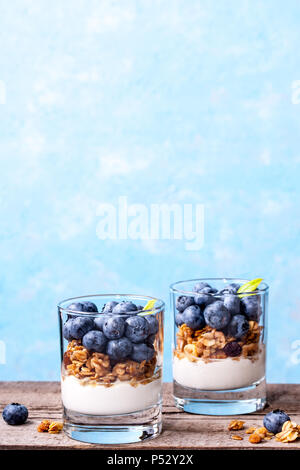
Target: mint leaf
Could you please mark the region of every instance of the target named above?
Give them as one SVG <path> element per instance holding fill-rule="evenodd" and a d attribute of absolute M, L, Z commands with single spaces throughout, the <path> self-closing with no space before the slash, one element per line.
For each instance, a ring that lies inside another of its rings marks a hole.
<path fill-rule="evenodd" d="M 237 292 L 240 298 L 247 296 L 249 292 L 251 292 L 255 291 L 261 282 L 262 282 L 263 278 L 257 278 L 247 282 L 240 287 Z"/>

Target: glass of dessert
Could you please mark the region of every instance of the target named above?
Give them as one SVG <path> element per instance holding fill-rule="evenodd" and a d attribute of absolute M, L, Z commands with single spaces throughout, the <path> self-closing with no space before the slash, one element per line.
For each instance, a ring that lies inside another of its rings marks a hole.
<path fill-rule="evenodd" d="M 211 278 L 176 282 L 170 286 L 171 298 L 171 308 L 174 314 L 173 385 L 176 407 L 191 413 L 214 415 L 230 415 L 248 413 L 263 409 L 266 403 L 265 365 L 266 361 L 266 320 L 268 300 L 268 285 L 260 279 L 248 280 L 231 278 Z"/>
<path fill-rule="evenodd" d="M 119 295 L 96 295 L 73 298 L 62 301 L 58 305 L 61 345 L 61 389 L 64 412 L 64 429 L 69 437 L 84 442 L 104 444 L 115 444 L 136 442 L 155 437 L 161 432 L 162 364 L 163 338 L 163 322 L 164 304 L 160 299 L 137 295 Z"/>

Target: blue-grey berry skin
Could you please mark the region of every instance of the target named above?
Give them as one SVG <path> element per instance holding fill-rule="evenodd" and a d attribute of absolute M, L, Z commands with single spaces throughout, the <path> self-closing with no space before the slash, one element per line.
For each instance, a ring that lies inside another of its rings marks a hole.
<path fill-rule="evenodd" d="M 205 325 L 204 317 L 202 312 L 199 306 L 197 305 L 194 305 L 190 306 L 186 309 L 184 311 L 181 315 L 183 322 L 184 323 L 189 327 L 194 330 L 200 329 L 204 327 Z"/>
<path fill-rule="evenodd" d="M 96 313 L 98 312 L 98 309 L 96 305 L 92 302 L 88 301 L 83 301 L 85 302 L 82 302 L 83 307 L 83 311 L 85 312 Z"/>
<path fill-rule="evenodd" d="M 118 339 L 122 337 L 124 333 L 125 329 L 125 323 L 124 319 L 120 317 L 115 315 L 112 315 L 107 317 L 103 324 L 103 332 L 105 336 L 109 339 Z"/>
<path fill-rule="evenodd" d="M 207 306 L 203 312 L 205 320 L 208 326 L 218 330 L 222 330 L 229 324 L 231 317 L 230 313 L 224 305 L 222 301 L 215 301 L 215 302 Z"/>
<path fill-rule="evenodd" d="M 240 313 L 240 300 L 239 296 L 232 294 L 225 294 L 223 300 L 224 306 L 228 309 L 232 316 Z"/>
<path fill-rule="evenodd" d="M 149 335 L 156 335 L 159 329 L 159 324 L 158 320 L 153 313 L 149 315 L 145 315 L 144 317 L 148 323 L 149 327 Z"/>
<path fill-rule="evenodd" d="M 147 341 L 145 341 L 147 345 L 151 345 L 151 346 L 153 345 L 156 338 L 156 335 L 154 334 L 150 335 L 149 335 L 146 340 Z"/>
<path fill-rule="evenodd" d="M 186 308 L 192 305 L 194 305 L 195 302 L 193 297 L 185 296 L 179 296 L 176 300 L 176 309 L 180 312 L 182 313 Z"/>
<path fill-rule="evenodd" d="M 144 307 L 140 305 L 138 305 L 137 308 L 137 312 L 139 312 L 143 311 Z"/>
<path fill-rule="evenodd" d="M 212 303 L 216 300 L 214 296 L 212 294 L 216 293 L 211 289 L 213 288 L 209 287 L 205 287 L 198 293 L 194 296 L 194 300 L 195 304 L 196 304 L 203 308 L 208 305 Z"/>
<path fill-rule="evenodd" d="M 112 313 L 113 309 L 117 304 L 118 306 L 118 302 L 114 301 L 109 301 L 111 302 L 108 302 L 104 305 L 102 309 L 102 313 Z"/>
<path fill-rule="evenodd" d="M 75 317 L 68 320 L 69 321 L 71 321 L 70 330 L 70 335 L 75 339 L 80 339 L 89 331 L 93 329 L 94 329 L 94 323 L 93 319 L 86 317 L 81 317 Z"/>
<path fill-rule="evenodd" d="M 102 353 L 105 352 L 107 343 L 107 339 L 103 333 L 103 332 L 96 330 L 91 330 L 83 336 L 82 341 L 83 346 L 90 351 Z"/>
<path fill-rule="evenodd" d="M 70 329 L 72 322 L 72 318 L 70 318 L 64 323 L 63 328 L 63 334 L 64 338 L 68 341 L 71 341 L 73 338 L 71 334 Z"/>
<path fill-rule="evenodd" d="M 103 331 L 103 327 L 104 323 L 110 315 L 111 317 L 112 315 L 113 314 L 108 315 L 102 314 L 97 317 L 94 318 L 95 329 L 96 328 L 98 330 Z"/>
<path fill-rule="evenodd" d="M 84 312 L 84 306 L 82 302 L 74 302 L 76 303 L 72 303 L 67 306 L 66 309 L 71 311 L 74 312 Z"/>
<path fill-rule="evenodd" d="M 125 336 L 133 343 L 140 343 L 144 341 L 147 337 L 148 336 L 150 331 L 150 327 L 148 322 L 144 317 L 138 316 L 133 316 L 126 319 Z"/>
<path fill-rule="evenodd" d="M 181 313 L 177 312 L 175 315 L 175 323 L 177 327 L 178 325 L 178 327 L 182 325 L 184 323 L 183 316 Z"/>
<path fill-rule="evenodd" d="M 282 431 L 282 427 L 283 425 L 286 421 L 290 421 L 290 417 L 282 410 L 278 409 L 272 411 L 265 415 L 263 422 L 264 427 L 270 432 L 276 434 Z"/>
<path fill-rule="evenodd" d="M 228 335 L 237 339 L 239 339 L 245 336 L 249 330 L 249 323 L 245 316 L 241 315 L 238 314 L 233 316 L 228 326 L 227 333 Z"/>
<path fill-rule="evenodd" d="M 112 312 L 114 314 L 123 314 L 135 312 L 137 311 L 137 306 L 133 303 L 130 301 L 119 302 L 113 309 Z"/>
<path fill-rule="evenodd" d="M 260 297 L 256 295 L 247 295 L 247 296 L 241 298 L 241 313 L 245 315 L 246 316 L 248 320 L 258 321 L 260 317 L 262 312 L 260 300 Z"/>
<path fill-rule="evenodd" d="M 211 288 L 211 286 L 207 283 L 203 281 L 199 281 L 201 282 L 198 282 L 194 285 L 193 290 L 195 292 L 201 292 L 202 290 L 203 289 L 208 287 Z"/>
<path fill-rule="evenodd" d="M 221 289 L 219 293 L 222 294 L 237 294 L 238 289 L 242 286 L 241 285 L 237 283 L 231 283 L 227 285 L 222 289 Z"/>
<path fill-rule="evenodd" d="M 154 354 L 154 350 L 153 346 L 148 345 L 144 343 L 141 343 L 137 344 L 133 344 L 132 352 L 131 354 L 131 358 L 133 361 L 140 362 L 144 361 L 148 362 L 149 361 L 153 358 Z"/>
<path fill-rule="evenodd" d="M 27 421 L 28 415 L 28 409 L 23 405 L 17 403 L 14 403 L 7 405 L 4 409 L 2 413 L 3 418 L 6 423 L 10 425 L 19 425 L 23 424 Z"/>
<path fill-rule="evenodd" d="M 107 345 L 106 352 L 112 361 L 120 361 L 124 360 L 129 357 L 132 351 L 133 346 L 129 339 L 125 337 L 122 337 L 122 338 L 114 340 L 110 340 Z"/>

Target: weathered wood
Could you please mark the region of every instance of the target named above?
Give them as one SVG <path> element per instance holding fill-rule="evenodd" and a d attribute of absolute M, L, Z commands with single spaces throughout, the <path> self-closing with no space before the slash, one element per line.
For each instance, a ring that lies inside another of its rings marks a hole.
<path fill-rule="evenodd" d="M 230 433 L 227 429 L 231 417 L 216 417 L 188 414 L 180 411 L 173 405 L 172 384 L 164 384 L 163 427 L 163 434 L 156 439 L 136 444 L 117 446 L 101 446 L 81 443 L 70 439 L 63 433 L 56 435 L 44 433 L 38 433 L 36 429 L 42 419 L 60 420 L 62 411 L 60 399 L 60 384 L 56 382 L 0 382 L 0 408 L 1 412 L 5 405 L 13 401 L 25 404 L 29 410 L 29 420 L 24 426 L 9 426 L 0 418 L 0 449 L 85 449 L 89 448 L 122 449 L 228 449 L 300 449 L 300 442 L 285 444 L 277 442 L 273 439 L 257 445 L 250 444 L 244 430 L 236 433 L 245 437 L 243 441 L 232 440 L 231 436 L 234 432 Z M 284 384 L 269 384 L 268 389 L 268 395 L 269 405 L 267 409 L 282 408 L 289 413 L 292 419 L 300 424 L 300 385 Z M 246 422 L 247 426 L 262 426 L 262 416 L 264 412 L 239 417 Z"/>

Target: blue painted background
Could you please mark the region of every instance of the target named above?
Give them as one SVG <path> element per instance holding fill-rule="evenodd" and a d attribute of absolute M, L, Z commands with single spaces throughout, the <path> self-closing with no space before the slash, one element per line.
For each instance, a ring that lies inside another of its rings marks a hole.
<path fill-rule="evenodd" d="M 132 292 L 158 296 L 168 301 L 168 285 L 174 281 L 193 277 L 220 276 L 264 277 L 271 286 L 269 325 L 268 381 L 300 382 L 300 366 L 294 343 L 300 338 L 299 146 L 300 107 L 293 99 L 293 83 L 300 78 L 299 36 L 300 5 L 298 0 L 217 0 L 151 0 L 94 1 L 0 0 L 0 79 L 6 90 L 6 101 L 0 105 L 1 206 L 0 339 L 6 343 L 6 365 L 0 364 L 0 378 L 8 380 L 51 380 L 59 377 L 59 364 L 56 302 L 68 296 L 99 292 Z M 199 252 L 186 251 L 182 241 L 100 241 L 96 234 L 98 204 L 104 202 L 116 204 L 120 195 L 127 196 L 129 203 L 203 203 L 205 207 L 205 244 Z M 167 327 L 165 380 L 170 380 L 170 333 Z"/>

